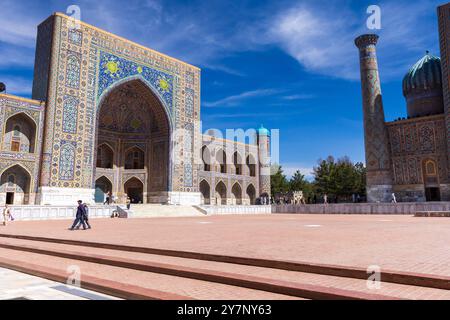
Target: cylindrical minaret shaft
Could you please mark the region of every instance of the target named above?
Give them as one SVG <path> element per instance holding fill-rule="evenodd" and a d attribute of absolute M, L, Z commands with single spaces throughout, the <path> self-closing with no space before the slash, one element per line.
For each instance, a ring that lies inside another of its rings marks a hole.
<path fill-rule="evenodd" d="M 270 197 L 271 193 L 271 170 L 270 147 L 270 132 L 262 126 L 258 131 L 257 139 L 259 154 L 259 182 L 260 196 Z"/>
<path fill-rule="evenodd" d="M 392 192 L 392 176 L 389 137 L 385 121 L 378 67 L 376 51 L 376 45 L 378 40 L 378 36 L 374 34 L 367 34 L 356 38 L 355 43 L 359 49 L 360 55 L 360 62 L 362 89 L 364 123 L 365 149 L 367 172 L 367 192 L 368 202 L 385 202 L 390 200 Z"/>

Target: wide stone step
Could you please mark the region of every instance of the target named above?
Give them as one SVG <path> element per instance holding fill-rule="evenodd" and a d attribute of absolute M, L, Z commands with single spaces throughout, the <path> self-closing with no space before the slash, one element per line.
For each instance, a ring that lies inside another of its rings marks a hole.
<path fill-rule="evenodd" d="M 222 257 L 226 262 L 217 262 L 219 256 L 180 252 L 178 256 L 174 252 L 148 248 L 150 253 L 145 253 L 143 248 L 134 248 L 118 247 L 114 245 L 101 244 L 97 246 L 80 242 L 66 243 L 46 242 L 4 238 L 0 239 L 2 246 L 6 250 L 14 250 L 26 255 L 35 254 L 91 263 L 101 266 L 107 265 L 141 272 L 154 273 L 166 276 L 173 276 L 212 283 L 256 290 L 252 299 L 256 299 L 259 291 L 263 291 L 267 294 L 276 294 L 313 299 L 349 298 L 354 299 L 402 299 L 421 298 L 450 299 L 450 291 L 426 287 L 439 277 L 413 275 L 391 272 L 382 273 L 383 282 L 380 290 L 370 290 L 367 286 L 367 275 L 364 270 L 334 266 L 314 265 L 302 265 L 297 263 L 238 257 Z M 185 292 L 181 283 L 178 290 L 169 293 L 180 294 Z M 390 283 L 388 281 L 409 282 L 413 285 Z M 425 279 L 420 282 L 413 282 L 420 278 Z M 448 279 L 440 279 L 444 282 L 448 283 Z M 425 286 L 420 289 L 417 285 Z M 193 298 L 200 297 L 187 295 Z M 185 258 L 179 256 L 190 256 Z"/>

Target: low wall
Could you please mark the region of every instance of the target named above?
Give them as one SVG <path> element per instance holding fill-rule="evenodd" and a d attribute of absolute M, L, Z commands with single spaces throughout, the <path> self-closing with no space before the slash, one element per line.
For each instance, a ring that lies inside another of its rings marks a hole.
<path fill-rule="evenodd" d="M 271 206 L 255 206 L 237 205 L 235 206 L 231 205 L 215 206 L 211 206 L 201 205 L 200 208 L 205 211 L 207 215 L 218 215 L 237 214 L 235 215 L 242 214 L 271 214 L 272 210 Z"/>
<path fill-rule="evenodd" d="M 272 205 L 272 213 L 277 214 L 287 213 L 294 214 L 384 214 L 413 215 L 419 211 L 450 211 L 450 202 L 426 202 L 422 203 L 374 203 L 340 204 L 328 204 L 326 205 L 322 204 L 300 205 Z"/>
<path fill-rule="evenodd" d="M 29 205 L 27 206 L 11 206 L 11 212 L 13 216 L 16 221 L 39 220 L 75 219 L 76 209 L 78 209 L 74 206 L 37 206 Z M 116 206 L 89 206 L 89 218 L 107 218 L 111 217 L 113 211 L 116 210 Z M 4 209 L 0 207 L 0 211 Z"/>

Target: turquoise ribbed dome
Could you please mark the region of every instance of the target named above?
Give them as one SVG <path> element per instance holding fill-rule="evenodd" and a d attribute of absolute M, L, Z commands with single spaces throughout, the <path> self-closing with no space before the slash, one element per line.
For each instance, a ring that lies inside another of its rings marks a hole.
<path fill-rule="evenodd" d="M 258 135 L 263 136 L 261 135 L 270 136 L 270 133 L 268 129 L 264 128 L 264 127 L 262 124 L 261 126 L 258 130 Z"/>
<path fill-rule="evenodd" d="M 403 80 L 403 93 L 405 97 L 406 97 L 412 93 L 418 93 L 432 89 L 438 89 L 442 87 L 442 81 L 441 62 L 440 58 L 432 55 L 427 51 L 426 55 L 415 64 L 408 72 L 405 76 Z"/>

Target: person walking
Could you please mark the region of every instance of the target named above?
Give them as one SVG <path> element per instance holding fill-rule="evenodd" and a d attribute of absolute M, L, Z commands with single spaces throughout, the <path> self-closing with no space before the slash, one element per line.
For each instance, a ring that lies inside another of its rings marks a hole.
<path fill-rule="evenodd" d="M 83 230 L 86 230 L 86 227 L 84 219 L 85 213 L 85 209 L 83 204 L 81 200 L 79 200 L 76 214 L 76 218 L 72 226 L 69 230 L 71 230 L 73 231 L 78 224 L 79 223 L 83 226 Z"/>
<path fill-rule="evenodd" d="M 102 204 L 107 205 L 105 204 L 109 205 L 111 200 L 111 191 L 107 191 L 106 195 L 106 199 L 104 203 Z"/>
<path fill-rule="evenodd" d="M 11 217 L 11 212 L 8 204 L 6 204 L 4 209 L 3 210 L 3 225 L 6 226 L 8 222 L 8 221 Z"/>
<path fill-rule="evenodd" d="M 397 203 L 396 197 L 394 192 L 393 194 L 392 192 L 391 199 L 392 204 L 393 203 Z"/>
<path fill-rule="evenodd" d="M 85 203 L 83 204 L 84 210 L 84 221 L 87 226 L 88 229 L 92 229 L 90 224 L 89 223 L 89 209 L 87 204 Z M 81 225 L 81 221 L 78 223 L 77 230 L 79 229 Z"/>
<path fill-rule="evenodd" d="M 328 203 L 328 196 L 329 195 L 325 194 L 323 196 L 323 204 L 327 205 Z"/>
<path fill-rule="evenodd" d="M 127 196 L 126 203 L 127 210 L 130 210 L 131 206 L 131 201 L 130 197 Z"/>

